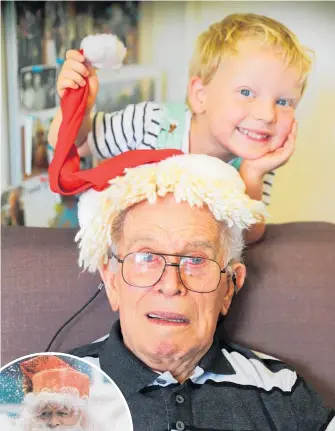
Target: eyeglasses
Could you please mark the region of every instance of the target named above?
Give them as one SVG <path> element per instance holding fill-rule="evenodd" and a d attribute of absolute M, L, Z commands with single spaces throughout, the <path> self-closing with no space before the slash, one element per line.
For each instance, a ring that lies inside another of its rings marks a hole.
<path fill-rule="evenodd" d="M 222 269 L 217 261 L 197 256 L 187 256 L 171 254 L 160 254 L 144 252 L 128 253 L 123 260 L 112 252 L 110 257 L 114 257 L 118 262 L 122 264 L 122 277 L 125 282 L 133 287 L 146 288 L 156 285 L 160 280 L 167 266 L 177 267 L 180 279 L 182 283 L 188 290 L 200 293 L 209 293 L 214 291 L 218 288 L 221 278 L 221 274 L 227 272 L 228 265 Z M 166 258 L 167 256 L 180 258 L 179 263 L 175 263 L 167 262 Z"/>

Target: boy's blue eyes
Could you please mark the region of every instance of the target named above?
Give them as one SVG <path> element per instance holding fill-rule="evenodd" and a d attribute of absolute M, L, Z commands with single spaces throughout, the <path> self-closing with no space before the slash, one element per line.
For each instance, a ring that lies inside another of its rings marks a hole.
<path fill-rule="evenodd" d="M 240 92 L 243 96 L 248 97 L 252 94 L 250 90 L 248 89 L 241 89 Z"/>
<path fill-rule="evenodd" d="M 285 99 L 279 99 L 277 102 L 278 105 L 283 106 L 290 106 L 291 104 L 289 100 Z"/>
<path fill-rule="evenodd" d="M 279 105 L 284 107 L 288 107 L 292 105 L 291 101 L 287 99 L 279 99 L 275 102 Z M 251 90 L 247 89 L 241 89 L 240 92 L 240 94 L 246 97 L 254 96 Z"/>

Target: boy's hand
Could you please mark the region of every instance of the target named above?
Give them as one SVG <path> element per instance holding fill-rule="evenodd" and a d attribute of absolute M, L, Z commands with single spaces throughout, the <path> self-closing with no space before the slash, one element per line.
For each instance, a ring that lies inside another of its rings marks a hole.
<path fill-rule="evenodd" d="M 76 89 L 80 86 L 85 86 L 86 84 L 84 78 L 88 77 L 89 91 L 87 103 L 87 112 L 89 113 L 94 106 L 99 89 L 99 82 L 96 71 L 92 65 L 86 61 L 84 56 L 79 51 L 73 50 L 69 50 L 66 54 L 66 59 L 59 75 L 57 82 L 57 91 L 61 99 L 62 98 L 67 88 L 71 88 Z"/>
<path fill-rule="evenodd" d="M 274 170 L 284 165 L 290 158 L 294 152 L 295 148 L 295 144 L 297 132 L 297 123 L 298 122 L 294 121 L 292 127 L 291 132 L 282 146 L 276 150 L 272 152 L 268 153 L 264 156 L 258 159 L 252 160 L 243 160 L 241 166 L 240 171 L 243 171 L 245 176 L 252 176 L 262 178 L 265 174 Z"/>

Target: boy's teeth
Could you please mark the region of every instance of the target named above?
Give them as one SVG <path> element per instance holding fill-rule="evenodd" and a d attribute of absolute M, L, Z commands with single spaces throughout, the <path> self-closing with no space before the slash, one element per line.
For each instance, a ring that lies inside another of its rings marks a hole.
<path fill-rule="evenodd" d="M 264 139 L 268 137 L 268 135 L 264 134 L 260 134 L 247 130 L 248 129 L 239 128 L 240 132 L 251 137 L 255 139 Z"/>

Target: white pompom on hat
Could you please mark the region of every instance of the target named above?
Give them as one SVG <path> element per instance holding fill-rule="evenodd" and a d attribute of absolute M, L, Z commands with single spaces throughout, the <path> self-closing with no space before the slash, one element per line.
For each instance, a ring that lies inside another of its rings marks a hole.
<path fill-rule="evenodd" d="M 119 69 L 121 67 L 127 51 L 123 43 L 115 35 L 109 34 L 98 34 L 96 35 L 91 35 L 84 38 L 81 43 L 81 48 L 84 52 L 85 57 L 94 67 L 99 68 Z"/>

